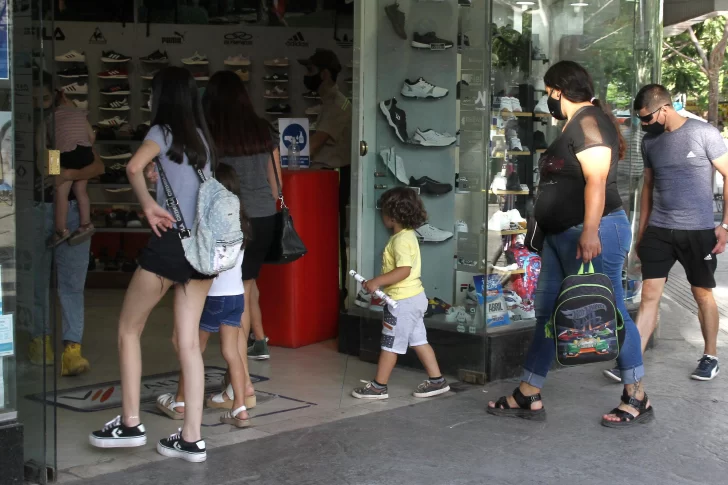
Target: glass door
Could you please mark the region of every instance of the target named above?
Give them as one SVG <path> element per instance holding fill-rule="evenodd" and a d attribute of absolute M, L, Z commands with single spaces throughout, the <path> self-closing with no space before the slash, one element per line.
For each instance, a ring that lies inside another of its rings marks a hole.
<path fill-rule="evenodd" d="M 484 141 L 487 134 L 487 111 L 476 109 L 476 99 L 486 88 L 488 4 L 484 2 L 402 0 L 377 0 L 358 4 L 356 22 L 358 30 L 356 56 L 362 61 L 355 73 L 355 90 L 360 96 L 356 103 L 359 141 L 367 148 L 356 154 L 359 166 L 353 170 L 360 192 L 352 205 L 352 221 L 357 220 L 357 251 L 352 251 L 351 265 L 366 279 L 379 275 L 382 269 L 382 252 L 393 233 L 383 223 L 379 199 L 391 188 L 404 187 L 414 191 L 423 202 L 427 215 L 426 221 L 415 228 L 421 257 L 421 279 L 429 303 L 424 319 L 428 340 L 434 349 L 443 374 L 451 378 L 473 382 L 485 381 L 485 340 L 484 321 L 476 284 L 482 289 L 485 268 L 486 240 L 483 228 Z M 360 284 L 350 288 L 349 313 L 360 316 L 360 360 L 375 363 L 386 340 L 382 335 L 382 307 L 377 300 L 359 292 Z M 411 350 L 398 358 L 398 366 L 421 368 L 415 353 Z"/>

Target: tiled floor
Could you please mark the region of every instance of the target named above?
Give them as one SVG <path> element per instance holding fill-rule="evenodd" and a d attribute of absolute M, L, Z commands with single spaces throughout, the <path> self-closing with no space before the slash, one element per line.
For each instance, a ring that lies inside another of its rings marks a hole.
<path fill-rule="evenodd" d="M 389 389 L 390 399 L 386 402 L 359 401 L 350 396 L 351 389 L 374 376 L 375 366 L 337 352 L 335 340 L 297 349 L 271 348 L 271 361 L 250 362 L 250 373 L 269 379 L 257 384 L 259 405 L 251 412 L 254 427 L 243 431 L 218 423 L 219 410 L 205 410 L 203 433 L 210 448 L 246 441 L 293 429 L 311 426 L 339 419 L 418 403 L 410 394 L 424 376 L 421 372 L 398 368 L 391 379 Z M 144 406 L 143 420 L 148 432 L 149 444 L 144 448 L 121 450 L 99 450 L 88 445 L 87 434 L 119 414 L 120 408 L 86 413 L 57 408 L 58 464 L 62 480 L 93 476 L 151 461 L 162 459 L 154 450 L 157 439 L 175 432 L 181 423 L 155 413 L 153 405 Z M 91 373 L 75 378 L 58 378 L 59 395 L 66 389 L 119 380 L 116 325 L 123 292 L 116 290 L 93 290 L 87 292 L 86 329 L 84 340 L 84 353 L 91 363 Z M 143 375 L 158 374 L 178 370 L 178 364 L 170 340 L 172 329 L 171 299 L 167 298 L 152 314 L 142 339 Z M 26 425 L 26 434 L 32 442 L 26 443 L 27 454 L 40 453 L 43 420 L 39 418 L 41 405 L 23 397 L 40 391 L 42 374 L 39 368 L 20 363 L 18 392 L 21 403 L 21 421 Z M 217 339 L 213 338 L 205 356 L 205 365 L 224 367 Z M 47 426 L 53 426 L 49 418 Z M 48 371 L 46 378 L 52 377 Z"/>

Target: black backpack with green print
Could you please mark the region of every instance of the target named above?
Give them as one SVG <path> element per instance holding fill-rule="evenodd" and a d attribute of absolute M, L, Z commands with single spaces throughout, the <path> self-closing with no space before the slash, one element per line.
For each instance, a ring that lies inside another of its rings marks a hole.
<path fill-rule="evenodd" d="M 609 361 L 617 359 L 624 339 L 623 318 L 616 306 L 616 300 L 611 280 L 604 274 L 594 272 L 593 263 L 586 268 L 583 264 L 577 275 L 567 276 L 563 281 L 552 316 L 547 326 L 547 336 L 554 338 L 556 345 L 556 359 L 561 364 L 567 366 Z"/>

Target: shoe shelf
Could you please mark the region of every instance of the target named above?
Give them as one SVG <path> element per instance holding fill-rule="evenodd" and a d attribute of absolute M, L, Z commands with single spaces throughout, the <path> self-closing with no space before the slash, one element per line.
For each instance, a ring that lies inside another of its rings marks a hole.
<path fill-rule="evenodd" d="M 535 115 L 531 112 L 511 112 L 510 115 L 516 117 L 531 117 Z"/>
<path fill-rule="evenodd" d="M 534 113 L 533 116 L 537 118 L 548 118 L 552 116 L 548 113 Z"/>
<path fill-rule="evenodd" d="M 489 190 L 488 192 L 491 194 L 498 196 L 517 195 L 529 195 L 530 191 L 526 190 L 518 191 L 511 191 L 505 190 L 507 191 L 497 190 Z M 483 190 L 484 193 L 487 190 Z"/>
<path fill-rule="evenodd" d="M 544 149 L 537 149 L 536 148 L 535 153 L 545 153 L 547 149 L 543 148 Z"/>
<path fill-rule="evenodd" d="M 503 236 L 516 235 L 521 234 L 525 234 L 527 233 L 527 229 L 520 229 L 516 230 L 506 230 L 500 231 L 501 235 Z"/>
<path fill-rule="evenodd" d="M 510 270 L 505 270 L 500 268 L 492 267 L 490 267 L 488 273 L 491 274 L 495 273 L 499 274 L 508 275 L 512 275 L 525 274 L 525 269 L 519 268 L 520 269 Z"/>
<path fill-rule="evenodd" d="M 522 151 L 508 151 L 507 154 L 503 152 L 496 152 L 493 156 L 492 154 L 491 159 L 503 159 L 507 157 L 507 155 L 514 156 L 526 156 L 531 155 L 533 154 L 529 151 L 524 150 Z"/>

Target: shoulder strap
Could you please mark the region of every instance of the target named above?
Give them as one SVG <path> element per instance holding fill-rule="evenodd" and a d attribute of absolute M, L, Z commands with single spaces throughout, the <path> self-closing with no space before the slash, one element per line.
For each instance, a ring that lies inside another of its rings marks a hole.
<path fill-rule="evenodd" d="M 277 187 L 278 197 L 281 202 L 281 206 L 282 208 L 286 207 L 283 195 L 277 168 L 275 162 L 273 150 L 270 150 L 270 156 L 271 164 L 273 169 Z"/>
<path fill-rule="evenodd" d="M 190 230 L 186 227 L 178 201 L 174 194 L 171 186 L 167 178 L 161 162 L 158 157 L 155 157 L 155 163 L 157 167 L 158 173 L 164 189 L 167 207 L 171 210 L 176 221 L 180 234 L 180 239 L 185 239 L 191 236 Z M 204 183 L 205 178 L 201 170 L 197 169 L 198 174 Z"/>

